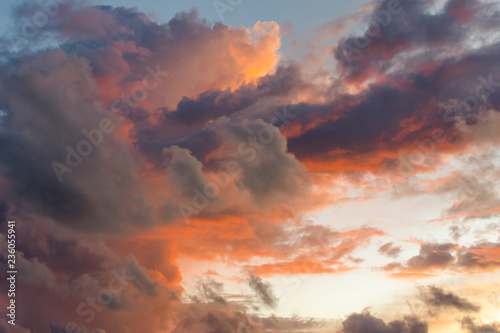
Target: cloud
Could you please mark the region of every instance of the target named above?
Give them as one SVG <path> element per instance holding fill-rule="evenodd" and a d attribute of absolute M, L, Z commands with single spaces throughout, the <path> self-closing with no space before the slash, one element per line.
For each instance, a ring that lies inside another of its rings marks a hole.
<path fill-rule="evenodd" d="M 179 13 L 163 25 L 135 9 L 80 4 L 63 6 L 23 55 L 5 50 L 0 70 L 0 187 L 1 213 L 25 221 L 19 228 L 20 301 L 30 306 L 19 310 L 20 325 L 36 332 L 60 328 L 69 320 L 85 321 L 76 311 L 82 301 L 99 294 L 122 268 L 135 277 L 90 319 L 93 330 L 118 331 L 232 332 L 271 329 L 306 330 L 318 323 L 298 318 L 260 318 L 249 313 L 245 305 L 226 298 L 221 285 L 213 279 L 202 283 L 192 303 L 182 304 L 181 272 L 176 264 L 178 257 L 200 260 L 221 261 L 256 272 L 249 283 L 262 302 L 272 307 L 276 302 L 269 285 L 258 277 L 285 274 L 331 274 L 359 268 L 354 253 L 385 232 L 368 226 L 341 230 L 307 221 L 309 214 L 335 202 L 336 176 L 345 176 L 351 183 L 361 183 L 364 176 L 388 175 L 391 180 L 402 174 L 433 170 L 445 156 L 473 147 L 494 145 L 500 98 L 497 86 L 499 45 L 493 38 L 499 24 L 486 14 L 495 13 L 495 7 L 480 1 L 451 0 L 433 11 L 426 0 L 403 1 L 401 13 L 392 15 L 390 24 L 370 39 L 370 45 L 348 62 L 339 47 L 331 48 L 337 65 L 333 71 L 318 77 L 307 71 L 307 64 L 286 61 L 280 54 L 281 32 L 276 22 L 259 22 L 250 28 L 208 23 L 195 11 Z M 471 245 L 422 242 L 419 253 L 405 261 L 392 263 L 383 268 L 395 276 L 426 276 L 449 270 L 466 274 L 499 268 L 498 243 L 482 241 Z M 475 216 L 497 215 L 494 185 L 469 176 L 464 182 L 449 176 L 434 188 L 435 193 L 455 193 L 457 202 L 445 213 L 459 215 L 472 210 Z M 343 323 L 343 332 L 427 332 L 427 324 L 414 316 L 387 323 L 366 313 L 350 315 Z M 83 131 L 99 128 L 103 118 L 113 125 L 113 133 L 106 133 L 78 163 L 73 152 L 83 140 L 92 141 Z M 436 307 L 473 307 L 455 294 L 427 291 Z M 200 193 L 204 194 L 217 184 L 218 193 L 186 220 L 178 206 L 193 205 Z M 312 31 L 321 41 L 337 37 L 350 18 Z M 459 108 L 464 97 L 474 93 L 480 83 L 482 105 L 474 110 Z M 23 4 L 13 13 L 16 20 L 37 10 L 36 4 Z M 400 254 L 401 248 L 387 242 L 378 251 L 392 258 Z M 68 165 L 71 160 L 78 166 L 68 168 L 60 180 L 53 168 L 53 161 Z M 368 16 L 373 20 L 390 2 L 379 1 Z M 472 43 L 475 31 L 487 37 L 478 44 Z M 430 164 L 410 162 L 417 154 Z M 155 76 L 157 85 L 146 92 L 144 82 L 152 84 Z M 471 185 L 475 195 L 468 195 L 466 185 Z M 351 34 L 344 42 L 357 42 Z"/>
<path fill-rule="evenodd" d="M 390 242 L 382 245 L 378 250 L 378 252 L 392 258 L 395 258 L 400 254 L 401 250 L 401 246 L 394 246 L 392 242 Z"/>
<path fill-rule="evenodd" d="M 468 274 L 472 273 L 494 271 L 500 267 L 500 245 L 496 243 L 484 242 L 480 242 L 470 246 L 461 246 L 451 243 L 421 243 L 419 254 L 410 258 L 404 264 L 393 262 L 381 268 L 390 273 L 394 277 L 421 277 L 432 276 L 444 271 L 448 271 Z"/>
<path fill-rule="evenodd" d="M 495 10 L 492 4 L 485 4 L 479 1 L 453 0 L 447 1 L 440 10 L 430 10 L 433 3 L 426 1 L 399 1 L 395 7 L 393 1 L 385 0 L 376 3 L 375 7 L 367 19 L 366 27 L 345 38 L 334 50 L 334 54 L 342 69 L 347 80 L 354 81 L 359 81 L 388 72 L 397 65 L 400 57 L 409 57 L 405 54 L 410 50 L 414 52 L 423 48 L 437 56 L 447 52 L 445 45 L 452 44 L 458 46 L 465 42 L 472 32 L 471 27 L 477 27 L 482 30 L 487 30 L 499 24 L 493 19 L 486 20 L 484 14 L 489 10 Z M 415 61 L 426 60 L 426 57 L 419 54 Z M 417 31 L 412 28 L 416 26 L 423 27 Z"/>
<path fill-rule="evenodd" d="M 251 274 L 249 278 L 248 283 L 250 287 L 256 294 L 259 300 L 266 306 L 272 308 L 276 307 L 278 300 L 276 296 L 274 295 L 271 284 L 262 280 L 261 278 L 255 275 Z"/>
<path fill-rule="evenodd" d="M 418 256 L 414 256 L 408 260 L 408 266 L 411 268 L 424 269 L 430 267 L 440 267 L 449 264 L 453 260 L 453 256 L 448 252 L 455 247 L 453 244 L 448 243 L 444 244 L 425 244 L 421 245 L 420 251 Z"/>
<path fill-rule="evenodd" d="M 6 105 L 7 120 L 2 124 L 0 131 L 0 153 L 2 157 L 2 177 L 8 180 L 7 190 L 2 193 L 3 198 L 8 197 L 25 210 L 51 218 L 69 228 L 91 231 L 122 232 L 133 226 L 146 227 L 152 223 L 149 204 L 140 199 L 144 193 L 138 178 L 138 166 L 126 144 L 117 137 L 101 133 L 93 138 L 98 145 L 91 144 L 84 134 L 85 130 L 93 132 L 105 118 L 119 126 L 115 116 L 100 107 L 96 99 L 98 91 L 86 60 L 56 50 L 41 52 L 33 56 L 18 59 L 20 65 L 4 70 L 0 76 L 0 102 Z M 58 177 L 54 165 L 55 161 L 65 171 Z M 80 142 L 87 142 L 87 148 L 79 148 Z M 79 149 L 85 152 L 85 158 L 77 154 Z"/>
<path fill-rule="evenodd" d="M 342 323 L 342 333 L 396 333 L 400 332 L 417 333 L 428 333 L 428 324 L 417 317 L 413 316 L 405 316 L 403 320 L 395 320 L 386 324 L 383 320 L 373 316 L 368 312 L 364 312 L 359 314 L 351 314 Z"/>
<path fill-rule="evenodd" d="M 481 177 L 465 174 L 461 172 L 451 173 L 443 179 L 439 179 L 434 182 L 432 191 L 436 194 L 444 194 L 453 195 L 456 199 L 452 206 L 444 210 L 443 216 L 464 216 L 466 220 L 472 218 L 482 217 L 486 218 L 495 214 L 494 212 L 499 200 L 498 194 L 495 188 L 496 183 L 493 179 L 487 180 Z"/>
<path fill-rule="evenodd" d="M 244 313 L 242 309 L 227 307 L 220 304 L 192 304 L 188 305 L 184 304 L 180 313 L 179 322 L 173 331 L 174 333 L 201 332 L 211 333 L 220 332 L 236 333 L 239 332 L 250 332 L 258 328 L 258 324 L 256 323 Z"/>
<path fill-rule="evenodd" d="M 234 157 L 229 156 L 218 163 L 222 164 L 234 159 L 241 169 L 241 176 L 236 180 L 237 185 L 248 190 L 255 202 L 264 206 L 273 205 L 286 199 L 291 200 L 303 195 L 312 186 L 304 167 L 293 155 L 288 152 L 286 139 L 276 128 L 258 120 L 252 121 L 233 122 L 228 119 L 222 119 L 214 124 L 214 128 L 223 144 L 237 147 Z"/>
<path fill-rule="evenodd" d="M 336 232 L 325 227 L 321 226 L 308 226 L 310 227 L 300 228 L 289 236 L 298 234 L 300 238 L 290 247 L 285 247 L 279 251 L 285 250 L 289 255 L 278 261 L 274 260 L 270 263 L 266 263 L 261 265 L 249 265 L 245 268 L 255 271 L 261 276 L 267 276 L 289 274 L 317 274 L 334 273 L 348 271 L 356 268 L 356 266 L 346 263 L 347 260 L 351 261 L 350 254 L 360 247 L 369 244 L 372 237 L 384 235 L 381 230 L 370 228 L 364 228 L 342 232 Z"/>
<path fill-rule="evenodd" d="M 63 47 L 70 52 L 84 56 L 90 60 L 98 76 L 108 78 L 132 87 L 127 81 L 136 80 L 148 73 L 144 70 L 148 64 L 158 64 L 163 69 L 169 72 L 176 84 L 162 85 L 148 95 L 148 102 L 157 107 L 174 106 L 185 96 L 193 98 L 208 90 L 236 89 L 243 84 L 252 82 L 270 72 L 278 61 L 277 52 L 280 45 L 279 26 L 273 22 L 257 22 L 252 29 L 230 27 L 220 23 L 210 26 L 206 20 L 198 17 L 197 9 L 177 14 L 166 24 L 159 24 L 152 21 L 144 14 L 135 10 L 121 7 L 99 6 L 91 10 L 77 9 L 72 14 L 82 20 L 93 20 L 97 17 L 108 17 L 101 26 L 105 31 L 104 35 L 96 31 L 89 31 L 85 39 L 79 34 L 86 29 L 82 29 L 70 20 L 54 23 L 54 31 L 65 31 L 66 43 Z"/>
<path fill-rule="evenodd" d="M 336 172 L 359 171 L 379 173 L 383 171 L 409 173 L 431 168 L 438 163 L 440 153 L 452 153 L 468 143 L 457 129 L 456 121 L 461 117 L 443 110 L 442 104 L 451 100 L 463 100 L 478 88 L 480 74 L 484 79 L 490 72 L 495 79 L 499 77 L 498 67 L 493 62 L 493 56 L 497 51 L 498 45 L 494 42 L 483 44 L 473 51 L 474 54 L 450 51 L 469 45 L 476 26 L 487 31 L 498 25 L 498 21 L 492 21 L 488 12 L 499 11 L 491 5 L 480 2 L 448 1 L 441 10 L 429 10 L 430 3 L 423 1 L 401 1 L 401 13 L 392 15 L 390 25 L 381 28 L 381 32 L 371 38 L 367 38 L 369 45 L 353 56 L 350 63 L 342 57 L 341 46 L 347 43 L 354 43 L 358 36 L 350 36 L 334 50 L 341 77 L 338 85 L 333 84 L 337 93 L 329 103 L 300 105 L 301 116 L 288 138 L 290 149 L 310 170 Z M 498 110 L 497 90 L 486 93 L 489 97 L 482 107 L 467 113 L 467 128 L 474 128 L 474 119 L 484 113 L 489 105 Z M 419 154 L 422 161 L 417 163 L 402 163 L 398 158 L 412 153 Z M 390 1 L 379 1 L 372 13 L 374 19 L 389 6 Z M 459 74 L 457 70 L 457 64 L 462 64 L 468 68 Z M 423 26 L 418 32 L 414 32 L 414 26 Z"/>
<path fill-rule="evenodd" d="M 209 303 L 210 302 L 218 303 L 224 305 L 227 303 L 227 302 L 223 296 L 224 289 L 224 285 L 211 277 L 206 277 L 206 278 L 198 281 L 196 286 L 197 294 L 190 297 L 191 301 L 198 303 L 203 302 Z"/>
<path fill-rule="evenodd" d="M 312 319 L 296 317 L 288 318 L 272 316 L 266 317 L 249 311 L 257 309 L 248 295 L 229 295 L 224 292 L 224 285 L 211 277 L 206 277 L 199 280 L 196 285 L 196 294 L 189 296 L 190 302 L 184 302 L 178 309 L 178 321 L 173 333 L 196 332 L 233 332 L 237 333 L 244 332 L 257 332 L 271 330 L 278 332 L 284 332 L 292 330 L 300 330 L 318 328 L 323 326 L 327 323 Z M 250 274 L 250 278 L 246 281 L 264 305 L 273 306 L 277 303 L 270 286 L 255 275 Z M 230 298 L 238 300 L 229 302 Z"/>
<path fill-rule="evenodd" d="M 0 318 L 0 332 L 3 333 L 31 333 L 31 330 L 30 330 L 19 325 L 16 325 L 14 326 L 8 323 L 6 319 L 2 318 L 1 320 Z"/>
<path fill-rule="evenodd" d="M 393 276 L 409 277 L 416 276 L 424 276 L 433 272 L 443 270 L 453 263 L 455 258 L 450 252 L 456 248 L 457 244 L 447 243 L 440 244 L 438 243 L 425 243 L 420 245 L 420 249 L 419 254 L 408 259 L 405 265 L 397 263 L 393 263 L 386 265 L 383 269 L 387 271 L 394 271 L 397 273 L 392 273 Z"/>
<path fill-rule="evenodd" d="M 425 304 L 431 308 L 429 311 L 433 314 L 432 310 L 439 310 L 443 308 L 452 308 L 460 311 L 467 312 L 476 312 L 480 311 L 480 307 L 470 302 L 468 299 L 460 297 L 453 293 L 432 285 L 425 287 L 419 287 L 419 295 L 421 299 Z"/>
<path fill-rule="evenodd" d="M 53 324 L 55 325 L 50 325 L 50 333 L 63 333 L 69 330 L 73 330 L 73 326 L 69 326 L 63 325 Z M 95 329 L 97 330 L 93 330 L 92 333 L 106 333 L 104 330 L 100 329 Z"/>
<path fill-rule="evenodd" d="M 171 315 L 179 302 L 181 289 L 178 285 L 178 271 L 170 268 L 175 265 L 172 258 L 167 256 L 168 243 L 162 242 L 161 246 L 155 245 L 155 254 L 162 246 L 167 248 L 159 251 L 166 254 L 151 257 L 147 252 L 149 246 L 145 246 L 144 255 L 137 249 L 133 256 L 119 248 L 133 249 L 134 243 L 122 238 L 114 239 L 115 245 L 100 236 L 89 237 L 80 232 L 62 228 L 41 218 L 29 216 L 25 213 L 15 213 L 13 209 L 9 209 L 9 219 L 16 220 L 16 251 L 17 285 L 23 287 L 16 290 L 16 301 L 23 305 L 16 309 L 18 326 L 40 331 L 46 331 L 51 327 L 60 333 L 59 329 L 73 322 L 75 327 L 85 326 L 92 331 L 98 328 L 108 331 L 122 331 L 126 329 L 167 329 L 173 322 Z M 141 323 L 139 318 L 150 315 L 154 316 L 156 320 L 148 324 Z M 6 249 L 6 239 L 2 235 L 0 241 Z M 0 299 L 2 303 L 9 300 L 5 296 Z M 142 260 L 142 256 L 148 256 L 150 261 Z M 0 260 L 7 262 L 6 254 Z"/>
<path fill-rule="evenodd" d="M 489 324 L 477 323 L 476 319 L 469 317 L 465 317 L 462 319 L 461 326 L 462 330 L 463 330 L 468 333 L 496 333 L 500 332 L 500 324 L 496 322 L 494 322 Z"/>
<path fill-rule="evenodd" d="M 212 333 L 226 332 L 231 333 L 271 331 L 276 332 L 305 331 L 310 331 L 325 327 L 326 323 L 313 319 L 294 317 L 289 318 L 273 316 L 269 317 L 263 317 L 256 315 L 248 314 L 243 307 L 236 304 L 229 304 L 223 305 L 219 303 L 197 303 L 193 304 L 182 304 L 179 313 L 179 322 L 172 332 L 177 333 L 199 332 Z"/>
<path fill-rule="evenodd" d="M 465 270 L 478 271 L 482 271 L 483 270 L 487 271 L 496 269 L 500 267 L 500 244 L 498 243 L 483 242 L 473 246 L 460 248 L 458 252 L 457 261 L 458 265 Z"/>

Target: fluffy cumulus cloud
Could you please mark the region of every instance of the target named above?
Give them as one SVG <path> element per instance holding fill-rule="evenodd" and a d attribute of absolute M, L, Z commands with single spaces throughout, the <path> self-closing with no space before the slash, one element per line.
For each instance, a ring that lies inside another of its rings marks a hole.
<path fill-rule="evenodd" d="M 13 200 L 19 208 L 49 218 L 75 229 L 110 231 L 136 226 L 144 227 L 151 223 L 149 204 L 142 199 L 144 193 L 138 178 L 138 164 L 125 142 L 111 135 L 118 124 L 116 118 L 102 107 L 97 100 L 98 90 L 87 60 L 73 56 L 59 50 L 41 52 L 18 60 L 17 66 L 3 65 L 0 94 L 5 115 L 3 119 L 1 136 L 2 176 L 9 181 L 2 186 L 2 200 Z"/>
<path fill-rule="evenodd" d="M 16 328 L 0 320 L 0 332 L 57 332 L 85 327 L 91 332 L 235 332 L 308 330 L 325 324 L 310 319 L 259 316 L 251 312 L 256 308 L 273 309 L 278 302 L 267 277 L 292 274 L 334 274 L 358 269 L 364 258 L 355 257 L 375 239 L 389 233 L 370 224 L 336 228 L 311 221 L 311 213 L 344 201 L 346 196 L 367 183 L 366 176 L 385 177 L 387 184 L 407 196 L 417 193 L 451 196 L 455 202 L 443 212 L 443 219 L 464 217 L 466 221 L 498 215 L 498 170 L 492 166 L 482 179 L 479 174 L 446 174 L 431 185 L 408 188 L 414 174 L 434 171 L 457 151 L 481 151 L 484 164 L 495 159 L 483 151 L 496 148 L 500 103 L 499 44 L 493 37 L 500 25 L 497 6 L 480 0 L 447 0 L 438 9 L 433 1 L 415 0 L 398 1 L 382 0 L 363 9 L 369 26 L 343 37 L 337 45 L 328 45 L 329 60 L 335 63 L 324 83 L 312 79 L 306 63 L 281 58 L 282 29 L 276 22 L 258 22 L 252 27 L 235 27 L 206 21 L 194 10 L 177 14 L 164 24 L 135 9 L 69 2 L 57 7 L 58 13 L 25 45 L 12 45 L 12 36 L 0 38 L 0 210 L 4 227 L 7 220 L 18 220 L 19 309 Z M 394 261 L 382 268 L 393 277 L 432 276 L 444 271 L 465 274 L 490 272 L 500 268 L 500 239 L 476 239 L 462 245 L 458 231 L 452 241 L 419 241 L 420 251 L 405 259 L 406 248 L 396 242 L 378 242 L 378 254 Z M 198 294 L 188 296 L 181 285 L 182 273 L 177 265 L 179 259 L 230 263 L 231 268 L 243 271 L 252 294 L 238 301 L 226 295 L 220 283 L 211 279 L 198 285 Z M 348 316 L 340 325 L 343 333 L 427 333 L 428 323 L 412 315 L 388 323 L 366 312 Z M 436 287 L 422 288 L 420 298 L 435 311 L 445 308 L 478 313 L 476 303 Z M 461 327 L 468 332 L 497 332 L 499 327 L 466 317 Z M 31 2 L 18 5 L 13 14 L 19 25 L 39 9 Z M 348 19 L 341 24 L 319 27 L 322 35 L 337 35 Z M 342 192 L 339 179 L 348 179 L 348 189 Z M 374 184 L 368 191 L 378 192 L 383 185 Z M 493 36 L 475 44 L 476 36 Z M 6 305 L 5 295 L 0 296 L 0 305 Z M 4 234 L 0 246 L 7 247 Z"/>

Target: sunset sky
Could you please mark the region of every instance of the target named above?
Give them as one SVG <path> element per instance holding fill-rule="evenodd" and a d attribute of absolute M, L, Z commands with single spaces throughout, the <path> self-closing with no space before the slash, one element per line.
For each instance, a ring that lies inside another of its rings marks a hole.
<path fill-rule="evenodd" d="M 8 221 L 15 221 L 16 271 L 15 326 L 6 313 L 0 319 L 0 333 L 239 333 L 262 332 L 396 333 L 500 333 L 500 0 L 160 0 L 47 0 L 23 2 L 3 0 L 0 13 L 0 194 L 2 281 L 0 304 L 5 310 L 13 299 L 8 294 Z"/>

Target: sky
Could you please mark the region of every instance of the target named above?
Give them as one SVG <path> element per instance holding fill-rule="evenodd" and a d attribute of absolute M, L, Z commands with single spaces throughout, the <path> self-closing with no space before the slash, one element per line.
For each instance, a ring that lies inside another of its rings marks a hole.
<path fill-rule="evenodd" d="M 21 2 L 6 0 L 0 6 L 0 255 L 2 263 L 0 305 L 6 312 L 0 319 L 0 333 L 188 333 L 311 332 L 350 333 L 500 333 L 500 65 L 500 0 L 397 0 L 315 1 L 283 0 L 89 1 L 51 0 Z"/>

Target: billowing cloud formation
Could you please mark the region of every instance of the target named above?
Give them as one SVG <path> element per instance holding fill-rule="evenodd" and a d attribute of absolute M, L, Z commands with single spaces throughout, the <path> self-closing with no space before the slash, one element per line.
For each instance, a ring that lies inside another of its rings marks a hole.
<path fill-rule="evenodd" d="M 409 51 L 419 51 L 425 48 L 436 54 L 442 54 L 447 51 L 443 46 L 447 44 L 454 44 L 458 46 L 469 38 L 471 32 L 470 27 L 476 25 L 482 29 L 492 28 L 498 25 L 496 18 L 490 11 L 495 9 L 492 4 L 488 4 L 475 0 L 470 1 L 458 0 L 447 1 L 442 11 L 437 12 L 430 10 L 434 3 L 422 0 L 407 0 L 397 1 L 386 0 L 377 2 L 363 35 L 357 34 L 349 37 L 335 49 L 335 57 L 341 64 L 345 72 L 346 79 L 354 81 L 366 80 L 371 75 L 377 76 L 391 69 L 398 61 L 397 57 L 404 55 Z M 419 53 L 416 60 L 428 60 Z M 422 27 L 417 31 L 413 30 L 415 26 Z"/>
<path fill-rule="evenodd" d="M 135 83 L 148 74 L 146 67 L 166 69 L 176 81 L 176 85 L 162 85 L 150 93 L 147 101 L 156 107 L 175 106 L 184 96 L 195 97 L 207 90 L 214 90 L 230 88 L 234 89 L 267 74 L 277 62 L 277 53 L 280 43 L 277 24 L 272 22 L 258 22 L 252 29 L 234 28 L 219 23 L 212 26 L 204 19 L 199 18 L 196 10 L 186 13 L 179 13 L 166 24 L 155 23 L 145 14 L 132 9 L 107 6 L 89 7 L 77 3 L 69 8 L 63 8 L 63 12 L 53 18 L 43 32 L 61 34 L 65 42 L 62 47 L 65 51 L 84 57 L 90 61 L 95 74 L 100 80 L 101 88 L 109 88 L 103 93 L 110 98 L 121 98 L 118 93 L 133 87 Z M 24 6 L 22 11 L 17 12 L 18 20 L 38 7 Z M 87 22 L 93 22 L 92 27 L 88 26 Z"/>
<path fill-rule="evenodd" d="M 18 59 L 18 65 L 10 68 L 4 66 L 1 72 L 0 99 L 6 113 L 1 124 L 0 153 L 2 157 L 2 176 L 9 181 L 3 185 L 2 195 L 4 200 L 10 199 L 24 210 L 45 216 L 74 229 L 106 231 L 126 230 L 128 226 L 146 227 L 152 223 L 149 204 L 142 199 L 144 193 L 139 181 L 137 171 L 138 165 L 126 144 L 111 134 L 118 124 L 115 117 L 100 106 L 97 100 L 98 91 L 88 61 L 57 50 L 40 52 L 35 56 Z"/>
<path fill-rule="evenodd" d="M 2 199 L 8 199 L 12 206 L 8 216 L 25 222 L 18 232 L 27 240 L 18 246 L 20 282 L 24 287 L 18 298 L 21 303 L 35 290 L 38 298 L 18 314 L 20 325 L 39 331 L 50 329 L 57 332 L 83 325 L 97 332 L 110 331 L 171 331 L 180 297 L 180 276 L 175 263 L 175 249 L 168 240 L 157 241 L 138 235 L 130 237 L 132 231 L 146 231 L 156 224 L 185 223 L 177 205 L 181 203 L 192 204 L 193 188 L 204 189 L 213 179 L 203 164 L 208 164 L 186 137 L 228 112 L 216 113 L 211 116 L 191 111 L 190 98 L 201 101 L 211 96 L 206 90 L 213 90 L 214 110 L 219 101 L 230 99 L 234 91 L 241 91 L 241 100 L 235 99 L 234 112 L 263 98 L 287 94 L 300 80 L 298 69 L 291 66 L 270 74 L 276 62 L 279 43 L 278 25 L 271 23 L 258 23 L 251 31 L 243 28 L 236 29 L 220 24 L 211 27 L 194 12 L 178 15 L 166 25 L 153 24 L 144 14 L 122 8 L 62 6 L 59 13 L 46 28 L 46 32 L 63 34 L 64 43 L 56 50 L 35 52 L 3 64 L 0 80 L 2 154 Z M 299 198 L 299 186 L 309 182 L 302 166 L 286 149 L 286 140 L 275 127 L 256 119 L 252 121 L 220 119 L 206 133 L 227 145 L 242 144 L 242 154 L 233 159 L 243 172 L 231 182 L 229 190 L 247 194 L 244 203 L 228 205 L 227 199 L 235 193 L 223 193 L 205 210 L 196 215 L 201 217 L 230 209 L 246 212 L 245 203 L 254 201 L 267 202 L 270 209 L 293 193 Z M 159 159 L 152 159 L 147 149 L 146 133 L 166 133 L 159 126 L 163 112 L 169 113 L 165 124 L 186 123 L 186 129 L 172 133 L 162 144 Z M 118 238 L 108 239 L 102 235 L 90 240 L 84 232 L 125 234 Z M 125 288 L 111 290 L 108 281 L 116 282 L 116 272 L 126 284 Z M 20 17 L 35 10 L 31 5 L 24 5 L 15 13 Z M 207 167 L 216 172 L 215 167 L 230 160 L 225 156 Z M 146 314 L 155 318 L 146 325 L 138 318 Z M 183 79 L 168 87 L 160 85 L 174 78 Z M 178 104 L 188 112 L 167 112 Z M 209 327 L 217 326 L 215 317 L 206 317 Z M 273 171 L 270 177 L 254 169 Z M 261 91 L 253 96 L 250 87 L 257 87 Z M 257 142 L 247 141 L 255 135 Z M 159 197 L 157 190 L 167 194 Z M 40 40 L 50 35 L 40 34 Z M 267 150 L 261 153 L 263 142 Z M 58 304 L 53 307 L 39 304 Z"/>
<path fill-rule="evenodd" d="M 368 18 L 373 24 L 365 37 L 347 36 L 338 46 L 330 46 L 336 66 L 326 82 L 311 79 L 302 63 L 280 61 L 281 28 L 274 22 L 258 22 L 251 28 L 236 28 L 200 19 L 196 10 L 178 14 L 164 25 L 133 9 L 77 4 L 63 6 L 22 54 L 3 50 L 0 71 L 0 195 L 6 215 L 19 221 L 19 282 L 23 287 L 18 299 L 28 307 L 19 309 L 19 331 L 57 331 L 69 324 L 84 325 L 97 332 L 155 331 L 200 332 L 309 329 L 311 321 L 259 318 L 248 313 L 246 305 L 226 299 L 218 282 L 206 281 L 190 304 L 182 301 L 181 273 L 176 265 L 177 256 L 195 260 L 226 261 L 235 267 L 255 272 L 249 283 L 265 305 L 276 304 L 268 285 L 257 276 L 292 274 L 331 274 L 356 269 L 362 260 L 353 258 L 356 251 L 387 232 L 368 226 L 339 229 L 309 221 L 309 214 L 337 201 L 336 177 L 345 177 L 355 186 L 363 183 L 365 176 L 385 175 L 390 183 L 439 166 L 447 154 L 497 145 L 495 133 L 500 105 L 498 53 L 500 45 L 494 35 L 500 25 L 496 6 L 475 0 L 448 0 L 442 8 L 430 8 L 431 1 L 393 1 L 376 1 Z M 465 274 L 495 270 L 500 267 L 499 241 L 477 240 L 467 245 L 422 241 L 419 253 L 405 261 L 390 263 L 384 269 L 395 276 L 430 276 L 447 270 Z M 462 181 L 453 175 L 439 180 L 437 186 L 425 189 L 433 193 L 454 193 L 458 199 L 444 214 L 470 218 L 499 215 L 495 184 L 467 176 Z M 428 324 L 413 316 L 387 323 L 366 313 L 350 315 L 343 323 L 343 332 L 426 333 Z M 430 290 L 431 304 L 473 310 L 473 305 L 445 292 Z M 37 10 L 34 4 L 21 4 L 14 14 L 18 21 Z M 378 252 L 395 259 L 402 248 L 386 242 Z M 490 329 L 469 320 L 462 325 L 473 332 Z M 358 48 L 346 55 L 345 44 Z M 475 44 L 477 33 L 488 37 Z"/>
<path fill-rule="evenodd" d="M 289 141 L 291 150 L 312 169 L 336 171 L 352 170 L 373 171 L 393 168 L 400 152 L 418 152 L 414 155 L 407 155 L 400 166 L 403 172 L 413 171 L 430 162 L 434 153 L 451 150 L 450 142 L 455 142 L 459 139 L 453 123 L 460 118 L 458 113 L 467 116 L 469 125 L 473 123 L 474 116 L 480 111 L 480 104 L 498 109 L 498 67 L 493 60 L 498 52 L 498 44 L 484 45 L 470 53 L 448 51 L 466 44 L 473 36 L 474 26 L 485 32 L 499 26 L 493 15 L 498 9 L 477 1 L 448 1 L 441 11 L 429 11 L 430 1 L 400 1 L 398 6 L 390 5 L 395 1 L 379 1 L 373 13 L 373 21 L 391 21 L 386 26 L 378 23 L 379 30 L 372 27 L 364 37 L 352 36 L 341 42 L 334 52 L 342 74 L 342 79 L 352 82 L 352 88 L 360 92 L 354 95 L 342 94 L 333 102 L 325 106 L 312 106 L 304 109 L 305 116 L 300 118 L 301 123 Z M 447 102 L 452 99 L 461 101 L 468 95 L 478 101 L 470 107 L 442 109 L 439 102 Z M 352 44 L 356 50 L 348 60 L 343 53 L 343 46 Z M 308 129 L 306 124 L 316 119 L 318 125 Z M 495 78 L 495 88 L 487 82 L 489 78 Z M 387 7 L 396 7 L 391 15 Z M 457 67 L 466 67 L 467 71 L 458 71 Z M 414 26 L 423 27 L 416 32 Z M 478 91 L 479 97 L 475 97 L 474 91 Z M 483 94 L 489 97 L 484 101 Z M 367 46 L 359 46 L 358 42 Z"/>

